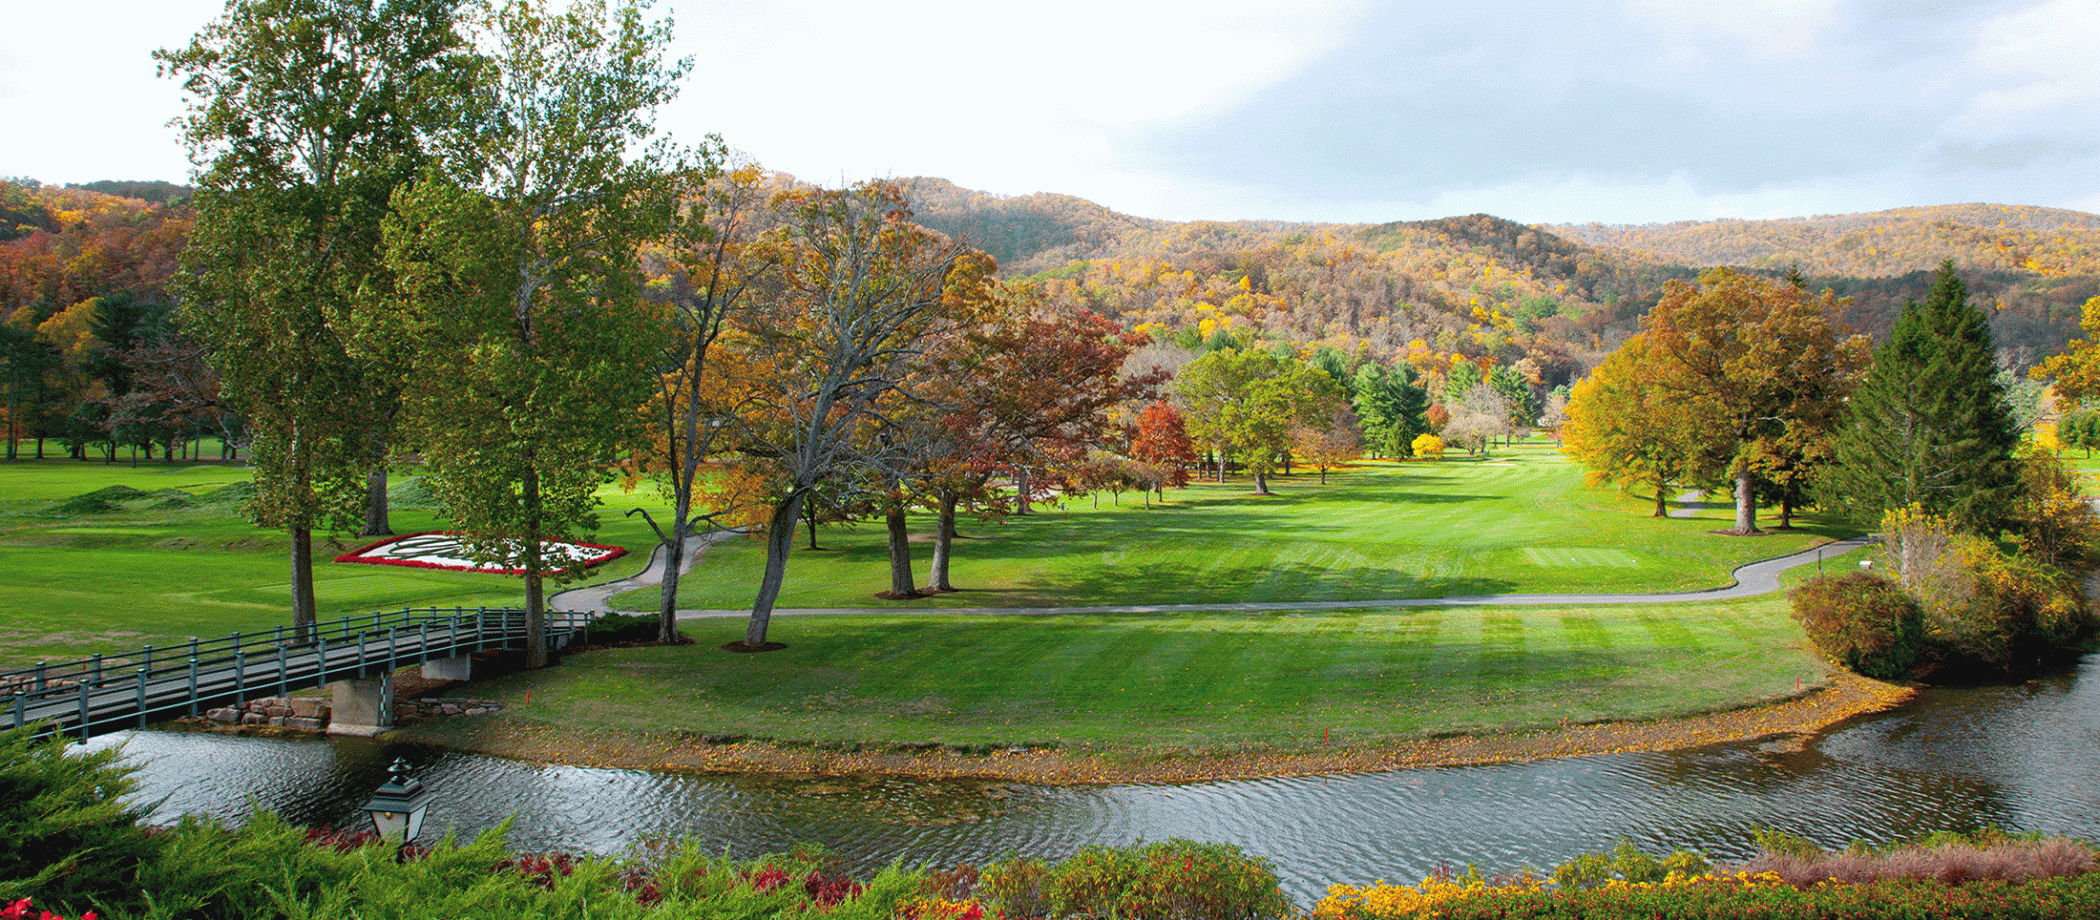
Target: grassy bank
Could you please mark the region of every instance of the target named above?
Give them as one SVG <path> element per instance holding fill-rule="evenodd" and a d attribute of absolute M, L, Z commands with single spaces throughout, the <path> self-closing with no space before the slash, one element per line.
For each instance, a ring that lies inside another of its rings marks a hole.
<path fill-rule="evenodd" d="M 1791 552 L 1846 531 L 1803 517 L 1800 530 L 1751 539 L 1712 533 L 1732 524 L 1732 508 L 1706 508 L 1690 519 L 1647 517 L 1653 500 L 1583 486 L 1581 469 L 1542 443 L 1497 451 L 1492 458 L 1401 463 L 1371 462 L 1332 474 L 1324 487 L 1315 473 L 1275 479 L 1276 495 L 1254 496 L 1244 479 L 1168 491 L 1166 504 L 1146 508 L 1136 494 L 1070 499 L 1064 506 L 994 522 L 966 522 L 953 567 L 959 593 L 909 602 L 915 608 L 1382 599 L 1536 591 L 1603 592 L 1693 590 L 1723 586 L 1735 565 Z M 783 607 L 901 606 L 873 596 L 888 588 L 886 535 L 880 525 L 821 530 L 818 551 L 799 541 L 779 603 Z M 764 562 L 762 541 L 748 538 L 718 545 L 680 588 L 682 608 L 748 608 Z M 624 609 L 654 609 L 656 592 L 649 589 L 620 595 L 614 603 Z M 930 533 L 932 520 L 921 514 L 912 520 L 914 534 Z M 931 546 L 919 543 L 921 574 Z"/>
<path fill-rule="evenodd" d="M 1780 596 L 1721 603 L 1598 607 L 1393 608 L 1319 612 L 949 617 L 884 613 L 784 618 L 774 628 L 788 649 L 763 655 L 731 655 L 712 648 L 709 622 L 687 624 L 703 645 L 601 650 L 570 656 L 560 668 L 478 682 L 473 693 L 507 701 L 493 716 L 426 723 L 400 732 L 408 739 L 540 759 L 638 766 L 801 772 L 870 769 L 931 775 L 992 773 L 1066 782 L 1328 771 L 1394 763 L 1507 759 L 1630 748 L 1658 749 L 1814 727 L 1897 698 L 1886 687 L 1845 688 L 1852 695 L 1810 704 L 1801 712 L 1647 728 L 1631 724 L 1786 700 L 1828 686 L 1828 667 L 1808 652 Z M 1084 766 L 1015 762 L 1006 769 L 937 758 L 916 763 L 780 756 L 777 751 L 894 751 L 936 747 L 978 752 L 1046 748 L 1090 759 Z M 1505 737 L 1528 732 L 1552 733 L 1517 745 L 1400 751 L 1427 740 L 1479 733 Z M 1161 773 L 1151 765 L 1182 759 L 1209 763 Z M 767 741 L 757 755 L 731 742 Z M 731 619 L 713 630 L 727 636 L 741 627 Z"/>

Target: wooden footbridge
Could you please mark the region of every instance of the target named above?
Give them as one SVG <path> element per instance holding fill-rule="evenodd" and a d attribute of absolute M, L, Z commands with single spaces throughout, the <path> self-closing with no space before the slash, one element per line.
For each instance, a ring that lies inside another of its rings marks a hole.
<path fill-rule="evenodd" d="M 421 664 L 428 675 L 465 680 L 471 655 L 480 651 L 523 648 L 526 638 L 524 610 L 491 608 L 422 608 L 350 617 L 316 625 L 304 642 L 283 626 L 264 633 L 235 633 L 226 637 L 56 663 L 0 673 L 0 725 L 44 724 L 46 733 L 81 739 L 184 717 L 197 717 L 213 708 L 239 705 L 250 699 L 334 685 L 334 733 L 372 733 L 391 725 L 391 675 L 397 668 Z M 586 630 L 596 614 L 548 612 L 545 635 L 550 653 L 564 647 Z"/>

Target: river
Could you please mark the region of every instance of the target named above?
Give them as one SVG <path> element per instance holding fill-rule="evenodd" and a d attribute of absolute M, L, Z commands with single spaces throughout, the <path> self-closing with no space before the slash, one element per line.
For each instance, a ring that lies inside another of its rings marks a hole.
<path fill-rule="evenodd" d="M 1059 788 L 1000 783 L 804 780 L 703 776 L 532 764 L 354 739 L 295 740 L 185 731 L 140 731 L 98 739 L 92 745 L 121 744 L 141 770 L 141 801 L 163 798 L 159 820 L 188 812 L 238 823 L 260 806 L 299 824 L 364 827 L 361 807 L 395 756 L 406 756 L 436 793 L 423 840 L 430 843 L 449 827 L 470 835 L 513 815 L 512 847 L 616 852 L 640 838 L 669 832 L 744 857 L 814 841 L 866 874 L 893 860 L 942 865 L 1019 853 L 1057 858 L 1081 846 L 1181 837 L 1232 843 L 1271 860 L 1294 900 L 1308 906 L 1333 882 L 1414 881 L 1441 864 L 1499 870 L 1547 866 L 1626 837 L 1650 852 L 1692 846 L 1718 858 L 1747 856 L 1751 830 L 1769 826 L 1835 845 L 1987 825 L 2100 839 L 2100 654 L 2069 671 L 2019 686 L 1929 690 L 1900 710 L 1853 719 L 1801 743 L 1731 743 L 1672 753 L 1621 754 L 1521 764 L 1425 769 L 1376 774 L 1168 785 Z"/>

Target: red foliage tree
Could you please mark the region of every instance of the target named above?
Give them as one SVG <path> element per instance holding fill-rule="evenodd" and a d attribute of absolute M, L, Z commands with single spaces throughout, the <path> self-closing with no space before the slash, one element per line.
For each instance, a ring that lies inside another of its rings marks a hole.
<path fill-rule="evenodd" d="M 1139 417 L 1136 436 L 1130 447 L 1131 456 L 1166 470 L 1172 486 L 1185 489 L 1190 479 L 1187 465 L 1197 459 L 1180 413 L 1165 401 L 1158 401 L 1147 407 Z"/>

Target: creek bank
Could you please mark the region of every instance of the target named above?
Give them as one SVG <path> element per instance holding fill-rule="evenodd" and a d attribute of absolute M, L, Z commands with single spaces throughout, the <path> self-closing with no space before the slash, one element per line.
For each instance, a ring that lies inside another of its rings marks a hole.
<path fill-rule="evenodd" d="M 388 734 L 388 740 L 548 764 L 712 774 L 1002 781 L 1054 786 L 1188 783 L 1506 763 L 1618 753 L 1671 751 L 1729 742 L 1773 739 L 1780 750 L 1795 747 L 1807 736 L 1853 717 L 1892 709 L 1910 699 L 1916 690 L 1839 672 L 1823 687 L 1744 708 L 1649 721 L 1565 725 L 1549 729 L 1492 734 L 1466 734 L 1387 743 L 1286 750 L 1253 748 L 1102 751 L 1041 746 L 944 746 L 932 743 L 787 745 L 730 737 L 655 734 L 619 736 L 504 717 L 470 720 L 442 720 L 404 727 Z"/>

